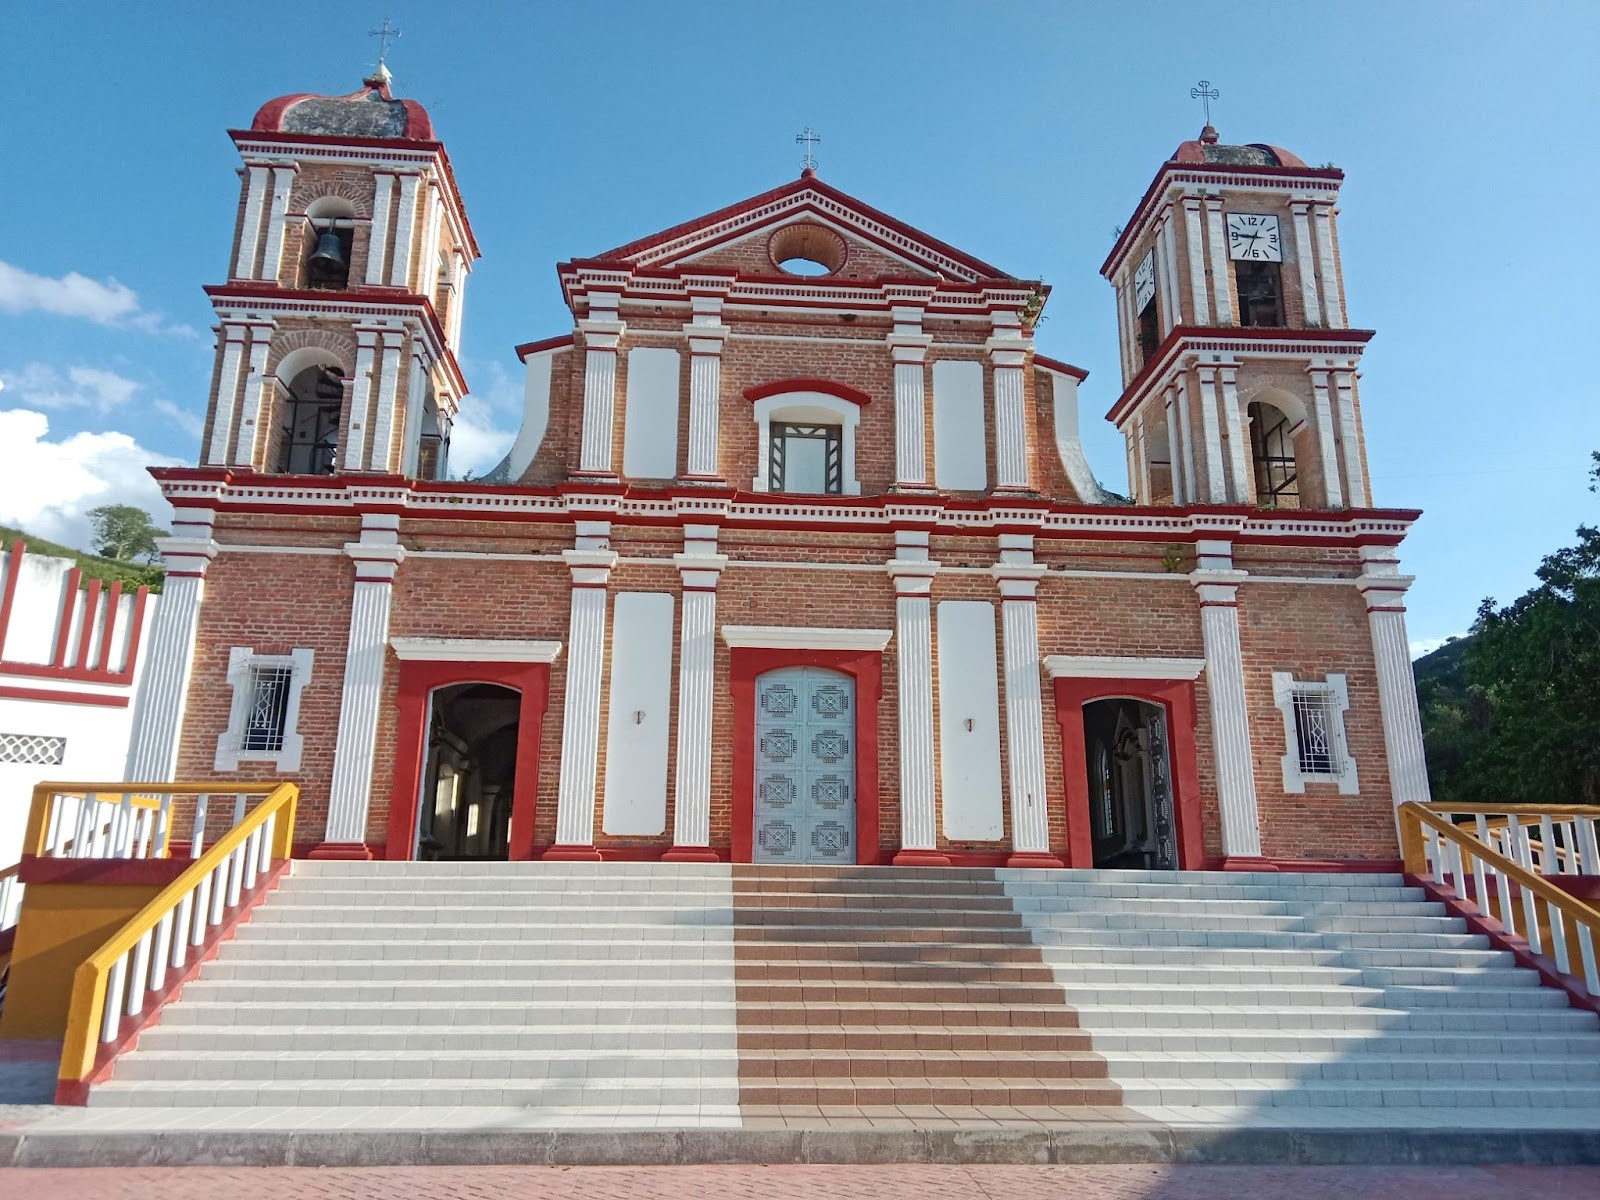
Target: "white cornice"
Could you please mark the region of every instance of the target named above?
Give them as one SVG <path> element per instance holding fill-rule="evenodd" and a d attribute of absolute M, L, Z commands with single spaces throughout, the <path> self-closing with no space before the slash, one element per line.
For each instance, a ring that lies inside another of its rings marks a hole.
<path fill-rule="evenodd" d="M 795 627 L 743 626 L 723 626 L 721 632 L 724 642 L 730 647 L 859 651 L 881 652 L 892 638 L 892 631 L 883 630 Z"/>
<path fill-rule="evenodd" d="M 1205 665 L 1205 659 L 1050 655 L 1043 658 L 1043 667 L 1048 678 L 1109 678 L 1191 680 L 1198 678 Z"/>
<path fill-rule="evenodd" d="M 511 662 L 552 663 L 559 654 L 562 644 L 555 641 L 528 641 L 489 639 L 398 637 L 389 641 L 398 659 L 409 661 L 463 662 Z"/>

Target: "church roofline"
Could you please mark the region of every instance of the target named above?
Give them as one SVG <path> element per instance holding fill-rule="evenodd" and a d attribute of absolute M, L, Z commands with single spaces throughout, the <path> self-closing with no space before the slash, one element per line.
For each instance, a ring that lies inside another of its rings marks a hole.
<path fill-rule="evenodd" d="M 1057 373 L 1067 375 L 1077 379 L 1081 382 L 1087 379 L 1090 371 L 1035 352 L 1034 361 L 1035 366 Z"/>

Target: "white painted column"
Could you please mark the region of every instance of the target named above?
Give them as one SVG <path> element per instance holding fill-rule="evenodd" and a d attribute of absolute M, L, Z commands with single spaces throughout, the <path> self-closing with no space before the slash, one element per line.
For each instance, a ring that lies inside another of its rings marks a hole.
<path fill-rule="evenodd" d="M 617 316 L 618 297 L 615 293 L 590 295 L 590 317 L 578 321 L 586 349 L 582 431 L 579 471 L 587 473 L 613 475 L 613 445 L 616 398 L 617 354 L 625 325 Z"/>
<path fill-rule="evenodd" d="M 1206 471 L 1205 499 L 1212 504 L 1225 503 L 1227 498 L 1222 439 L 1217 406 L 1216 388 L 1217 366 L 1201 363 L 1198 367 L 1199 392 L 1198 401 L 1200 408 Z"/>
<path fill-rule="evenodd" d="M 394 577 L 406 553 L 398 541 L 399 515 L 363 513 L 360 541 L 345 544 L 344 550 L 356 566 L 324 842 L 311 854 L 319 858 L 370 859 L 373 855 L 365 843 L 387 654 Z"/>
<path fill-rule="evenodd" d="M 1308 327 L 1320 327 L 1322 323 L 1322 313 L 1318 292 L 1316 259 L 1310 225 L 1310 202 L 1296 201 L 1291 204 L 1293 232 L 1305 320 Z"/>
<path fill-rule="evenodd" d="M 1405 615 L 1404 596 L 1414 577 L 1401 575 L 1395 547 L 1367 546 L 1362 548 L 1363 574 L 1357 583 L 1366 603 L 1373 648 L 1392 799 L 1395 806 L 1408 802 L 1429 803 L 1431 798 Z"/>
<path fill-rule="evenodd" d="M 1343 507 L 1343 501 L 1337 445 L 1331 407 L 1329 373 L 1326 369 L 1313 367 L 1306 370 L 1311 382 L 1320 465 L 1325 482 L 1325 501 L 1329 508 Z"/>
<path fill-rule="evenodd" d="M 417 173 L 401 173 L 399 199 L 394 223 L 393 255 L 389 273 L 390 286 L 409 289 L 410 277 L 410 266 L 417 220 L 417 193 L 422 177 Z"/>
<path fill-rule="evenodd" d="M 176 774 L 180 740 L 185 717 L 207 570 L 219 550 L 212 538 L 214 511 L 178 508 L 174 513 L 173 530 L 178 536 L 156 540 L 167 567 L 163 591 L 153 613 L 144 666 L 133 710 L 124 777 L 130 781 L 172 781 Z"/>
<path fill-rule="evenodd" d="M 1027 347 L 1016 313 L 996 313 L 994 332 L 986 344 L 993 366 L 995 426 L 996 432 L 996 485 L 998 489 L 1027 490 L 1030 486 L 1023 371 Z"/>
<path fill-rule="evenodd" d="M 431 177 L 424 181 L 422 241 L 422 252 L 419 264 L 417 291 L 434 304 L 437 295 L 439 278 L 438 248 L 440 239 L 441 205 L 438 182 Z"/>
<path fill-rule="evenodd" d="M 1140 368 L 1136 346 L 1135 315 L 1132 310 L 1133 301 L 1131 288 L 1125 278 L 1122 283 L 1114 285 L 1118 310 L 1119 346 L 1120 350 L 1124 384 L 1130 381 Z"/>
<path fill-rule="evenodd" d="M 1195 325 L 1205 325 L 1210 318 L 1210 302 L 1205 269 L 1201 214 L 1203 199 L 1198 196 L 1184 196 L 1183 201 L 1192 308 Z"/>
<path fill-rule="evenodd" d="M 348 425 L 344 432 L 344 470 L 360 470 L 364 460 L 368 419 L 375 361 L 375 353 L 379 336 L 385 331 L 381 328 L 356 327 L 357 349 L 354 377 L 352 383 Z"/>
<path fill-rule="evenodd" d="M 1135 500 L 1140 503 L 1151 503 L 1152 494 L 1147 435 L 1142 411 L 1135 415 L 1131 424 L 1132 435 L 1130 444 L 1132 452 L 1133 488 Z"/>
<path fill-rule="evenodd" d="M 1195 473 L 1194 437 L 1191 421 L 1187 373 L 1180 372 L 1175 379 L 1173 387 L 1176 401 L 1177 427 L 1179 431 L 1179 442 L 1185 486 L 1184 503 L 1193 503 L 1200 499 L 1200 491 Z"/>
<path fill-rule="evenodd" d="M 244 384 L 240 421 L 233 457 L 233 465 L 255 468 L 259 426 L 261 422 L 270 420 L 277 384 L 276 379 L 267 372 L 267 363 L 273 329 L 268 323 L 254 323 L 250 326 L 251 334 L 247 373 Z"/>
<path fill-rule="evenodd" d="M 1046 568 L 1033 562 L 1033 536 L 1026 534 L 1000 534 L 1001 562 L 991 569 L 1002 598 L 1002 652 L 1007 738 L 1007 777 L 1012 830 L 1012 852 L 1007 865 L 1059 866 L 1061 861 L 1050 853 L 1044 753 L 1040 658 L 1037 623 L 1037 586 Z"/>
<path fill-rule="evenodd" d="M 465 255 L 458 250 L 454 256 L 452 297 L 447 321 L 446 342 L 453 351 L 459 351 L 465 296 L 465 288 L 469 272 Z"/>
<path fill-rule="evenodd" d="M 1211 279 L 1215 321 L 1219 325 L 1234 325 L 1231 281 L 1223 218 L 1223 199 L 1217 196 L 1208 196 L 1206 200 L 1207 230 L 1212 274 Z"/>
<path fill-rule="evenodd" d="M 227 463 L 229 448 L 232 442 L 234 411 L 239 399 L 244 350 L 248 327 L 242 323 L 224 322 L 222 330 L 224 341 L 223 354 L 218 376 L 211 436 L 206 455 L 206 465 L 222 465 Z"/>
<path fill-rule="evenodd" d="M 1237 589 L 1247 572 L 1233 568 L 1230 542 L 1201 540 L 1197 544 L 1197 568 L 1188 576 L 1199 597 L 1207 689 L 1210 711 L 1224 854 L 1230 857 L 1260 857 L 1261 845 L 1237 608 Z"/>
<path fill-rule="evenodd" d="M 1349 366 L 1332 370 L 1330 379 L 1336 399 L 1343 462 L 1348 488 L 1348 501 L 1352 507 L 1364 507 L 1372 504 L 1361 455 L 1362 444 L 1357 425 L 1354 390 L 1355 370 Z"/>
<path fill-rule="evenodd" d="M 894 365 L 895 481 L 898 488 L 919 488 L 928 486 L 927 439 L 926 355 L 933 338 L 923 332 L 923 308 L 910 306 L 898 306 L 891 309 L 894 326 L 888 340 Z"/>
<path fill-rule="evenodd" d="M 1183 504 L 1186 498 L 1186 477 L 1184 472 L 1182 446 L 1184 431 L 1180 428 L 1177 407 L 1176 388 L 1170 384 L 1164 391 L 1164 407 L 1168 440 L 1169 469 L 1172 485 L 1172 496 L 1174 504 Z"/>
<path fill-rule="evenodd" d="M 618 557 L 614 551 L 598 548 L 608 542 L 609 524 L 604 522 L 579 522 L 578 548 L 562 552 L 572 574 L 568 664 L 565 688 L 555 844 L 543 856 L 552 859 L 597 861 L 600 856 L 593 846 L 599 756 L 600 720 L 608 606 L 607 582 Z"/>
<path fill-rule="evenodd" d="M 280 282 L 283 244 L 285 239 L 287 216 L 294 179 L 298 168 L 292 165 L 273 167 L 273 184 L 260 279 L 271 282 Z"/>
<path fill-rule="evenodd" d="M 893 860 L 895 865 L 949 865 L 948 857 L 937 850 L 931 588 L 939 563 L 929 560 L 929 534 L 924 530 L 896 530 L 896 557 L 885 565 L 896 589 L 896 652 L 897 662 L 901 848 Z"/>
<path fill-rule="evenodd" d="M 382 372 L 376 412 L 371 433 L 371 453 L 367 464 L 370 470 L 389 473 L 394 434 L 395 415 L 404 333 L 401 329 L 386 329 L 382 336 L 383 347 Z"/>
<path fill-rule="evenodd" d="M 1230 497 L 1235 503 L 1254 504 L 1255 494 L 1248 424 L 1237 394 L 1237 368 L 1231 365 L 1223 365 L 1218 372 L 1218 377 L 1223 414 L 1226 421 L 1232 482 Z"/>
<path fill-rule="evenodd" d="M 717 856 L 710 848 L 710 815 L 713 747 L 713 706 L 715 685 L 716 589 L 728 559 L 717 552 L 718 526 L 693 524 L 684 527 L 684 551 L 673 558 L 681 573 L 682 599 L 679 664 L 673 846 L 664 857 L 676 861 L 717 861 Z"/>
<path fill-rule="evenodd" d="M 251 165 L 247 167 L 248 179 L 245 208 L 241 222 L 239 243 L 232 274 L 233 279 L 252 279 L 256 277 L 256 257 L 260 244 L 262 217 L 271 170 L 267 165 Z"/>
<path fill-rule="evenodd" d="M 385 280 L 384 268 L 390 241 L 390 225 L 392 218 L 392 204 L 395 176 L 387 172 L 375 172 L 373 176 L 374 182 L 374 199 L 369 234 L 365 280 L 366 286 L 381 286 Z"/>
<path fill-rule="evenodd" d="M 729 329 L 721 323 L 722 295 L 691 295 L 692 320 L 683 327 L 690 345 L 689 431 L 685 474 L 689 479 L 721 480 L 719 456 L 720 436 L 721 357 Z"/>
<path fill-rule="evenodd" d="M 1317 249 L 1318 271 L 1321 281 L 1322 307 L 1326 314 L 1327 326 L 1331 328 L 1344 328 L 1347 324 L 1340 288 L 1332 235 L 1333 205 L 1331 201 L 1315 203 L 1312 214 Z"/>
<path fill-rule="evenodd" d="M 414 338 L 412 342 L 406 412 L 402 433 L 404 450 L 401 470 L 406 476 L 414 477 L 419 469 L 421 422 L 423 414 L 426 385 L 431 366 L 426 349 L 420 339 Z"/>
<path fill-rule="evenodd" d="M 1173 218 L 1173 208 L 1169 205 L 1161 210 L 1157 230 L 1155 267 L 1158 279 L 1161 302 L 1161 330 L 1163 337 L 1182 322 L 1175 268 L 1175 256 Z"/>

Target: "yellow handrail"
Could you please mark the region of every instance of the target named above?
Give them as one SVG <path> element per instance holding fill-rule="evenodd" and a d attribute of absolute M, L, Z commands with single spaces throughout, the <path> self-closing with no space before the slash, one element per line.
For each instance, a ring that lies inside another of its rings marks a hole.
<path fill-rule="evenodd" d="M 1422 807 L 1433 813 L 1457 813 L 1467 815 L 1484 814 L 1488 815 L 1505 814 L 1562 817 L 1600 817 L 1600 806 L 1586 805 L 1516 803 L 1452 803 L 1434 802 Z"/>
<path fill-rule="evenodd" d="M 96 951 L 75 972 L 59 1075 L 62 1083 L 80 1083 L 88 1078 L 95 1066 L 98 1042 L 95 1034 L 104 1026 L 108 978 L 113 968 L 186 899 L 195 895 L 207 878 L 241 848 L 255 831 L 273 822 L 272 841 L 266 855 L 268 862 L 289 858 L 294 832 L 298 787 L 284 782 L 209 848 Z M 122 788 L 185 794 L 230 792 L 229 787 L 216 785 L 126 784 Z M 234 792 L 263 790 L 258 786 L 230 789 Z M 186 932 L 173 927 L 171 937 Z M 105 785 L 88 790 L 107 791 Z"/>
<path fill-rule="evenodd" d="M 1524 909 L 1521 933 L 1535 953 L 1543 953 L 1542 927 L 1548 927 L 1556 966 L 1562 974 L 1570 973 L 1570 951 L 1565 932 L 1570 920 L 1582 965 L 1582 976 L 1591 995 L 1600 998 L 1600 970 L 1596 964 L 1595 942 L 1600 933 L 1600 910 L 1490 847 L 1431 807 L 1409 801 L 1398 808 L 1404 869 L 1418 877 L 1430 877 L 1428 845 L 1424 827 L 1455 848 L 1457 856 L 1453 865 L 1443 855 L 1437 856 L 1430 875 L 1441 885 L 1450 874 L 1457 898 L 1476 907 L 1483 916 L 1494 916 L 1486 882 L 1492 875 L 1498 887 L 1500 910 L 1496 917 L 1509 934 L 1519 932 L 1509 885 L 1520 887 Z M 1525 806 L 1494 808 L 1498 812 L 1523 809 L 1534 815 L 1556 815 L 1577 806 Z M 1478 879 L 1479 888 L 1470 895 L 1463 879 L 1469 869 Z M 1445 811 L 1464 811 L 1450 805 Z"/>

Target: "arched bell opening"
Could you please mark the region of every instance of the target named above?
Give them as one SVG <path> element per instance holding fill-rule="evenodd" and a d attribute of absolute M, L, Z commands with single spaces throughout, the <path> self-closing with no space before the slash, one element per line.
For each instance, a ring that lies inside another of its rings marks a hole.
<path fill-rule="evenodd" d="M 276 470 L 284 473 L 308 475 L 330 475 L 337 471 L 341 416 L 343 408 L 346 370 L 334 355 L 324 350 L 309 348 L 289 353 L 277 367 L 278 399 Z"/>
<path fill-rule="evenodd" d="M 302 234 L 302 250 L 298 284 L 303 288 L 323 290 L 343 290 L 348 288 L 354 251 L 355 210 L 350 201 L 340 196 L 324 196 L 307 206 L 305 227 Z"/>
<path fill-rule="evenodd" d="M 516 689 L 496 684 L 470 682 L 437 688 L 430 697 L 427 743 L 418 812 L 415 857 L 422 860 L 506 860 L 509 856 L 522 697 Z"/>

